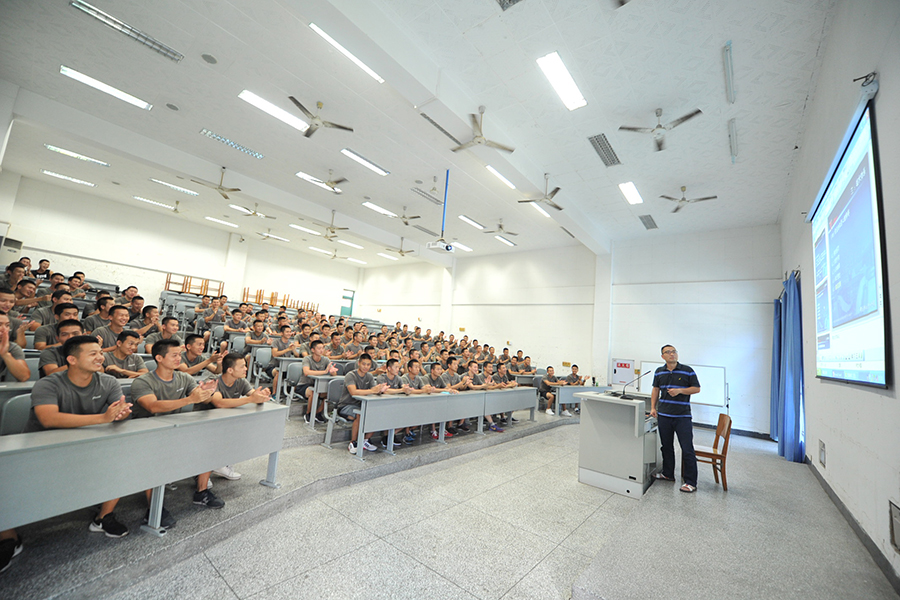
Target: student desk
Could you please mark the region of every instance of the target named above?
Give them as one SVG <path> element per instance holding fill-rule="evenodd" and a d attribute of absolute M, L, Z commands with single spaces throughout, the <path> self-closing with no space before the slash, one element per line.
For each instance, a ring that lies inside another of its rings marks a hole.
<path fill-rule="evenodd" d="M 286 407 L 269 403 L 128 420 L 117 423 L 6 436 L 0 438 L 0 482 L 0 530 L 16 527 L 152 488 L 150 524 L 141 528 L 161 536 L 166 532 L 160 525 L 164 485 L 168 483 L 265 454 L 269 455 L 267 476 L 260 484 L 277 488 L 276 475 L 278 452 L 282 448 Z M 66 493 L 47 493 L 47 482 L 53 482 L 52 487 Z"/>
<path fill-rule="evenodd" d="M 311 415 L 310 422 L 307 424 L 310 429 L 315 430 L 315 416 L 317 413 L 317 407 L 319 398 L 319 394 L 327 393 L 327 390 L 329 382 L 335 379 L 343 379 L 343 376 L 337 375 L 319 375 L 317 376 L 311 376 L 314 382 L 309 414 Z"/>
<path fill-rule="evenodd" d="M 581 404 L 581 397 L 576 397 L 576 393 L 589 392 L 604 393 L 610 391 L 612 388 L 608 386 L 604 387 L 584 386 L 565 385 L 554 387 L 557 397 L 555 404 L 555 410 L 556 416 L 560 416 L 560 404 Z"/>
<path fill-rule="evenodd" d="M 537 407 L 537 397 L 533 388 L 521 388 L 517 387 L 507 389 L 486 391 L 485 399 L 485 403 L 483 415 L 487 415 L 507 413 L 511 413 L 516 410 L 530 409 L 530 416 L 529 420 L 535 421 L 535 411 Z M 479 432 L 482 432 L 482 419 L 479 417 Z"/>
<path fill-rule="evenodd" d="M 518 374 L 514 374 L 517 384 L 520 386 L 525 386 L 532 387 L 534 379 L 537 376 L 536 373 L 522 375 Z"/>
<path fill-rule="evenodd" d="M 302 358 L 294 356 L 288 353 L 279 357 L 275 357 L 277 364 L 277 368 L 279 371 L 279 384 L 274 391 L 273 402 L 280 403 L 282 388 L 286 391 L 287 385 L 287 379 L 286 377 L 288 365 L 295 362 L 300 362 L 304 359 Z M 289 398 L 287 402 L 291 402 Z"/>

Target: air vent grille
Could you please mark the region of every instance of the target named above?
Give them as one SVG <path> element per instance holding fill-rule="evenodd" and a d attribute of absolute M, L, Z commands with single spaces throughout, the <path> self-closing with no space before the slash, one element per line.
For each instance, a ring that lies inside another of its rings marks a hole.
<path fill-rule="evenodd" d="M 413 227 L 427 234 L 432 237 L 438 237 L 437 233 L 430 230 L 419 225 L 414 225 Z"/>
<path fill-rule="evenodd" d="M 608 167 L 621 164 L 621 163 L 616 153 L 611 146 L 605 134 L 602 133 L 588 138 L 592 145 L 604 164 Z"/>
<path fill-rule="evenodd" d="M 651 215 L 641 215 L 638 217 L 642 223 L 647 230 L 658 229 L 658 226 L 655 221 Z"/>
<path fill-rule="evenodd" d="M 501 8 L 501 9 L 505 11 L 522 0 L 497 0 L 497 1 Z"/>
<path fill-rule="evenodd" d="M 428 115 L 423 112 L 419 114 L 422 117 L 450 139 L 455 142 L 457 146 L 462 145 L 462 143 L 439 124 L 435 121 Z"/>
<path fill-rule="evenodd" d="M 442 206 L 442 201 L 430 193 L 417 187 L 411 188 L 411 189 L 411 190 L 424 198 L 435 205 Z"/>

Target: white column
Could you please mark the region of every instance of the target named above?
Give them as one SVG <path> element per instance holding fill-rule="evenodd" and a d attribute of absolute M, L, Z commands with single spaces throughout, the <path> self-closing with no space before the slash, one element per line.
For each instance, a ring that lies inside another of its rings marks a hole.
<path fill-rule="evenodd" d="M 593 321 L 591 375 L 597 379 L 598 385 L 607 385 L 609 359 L 610 327 L 611 309 L 611 253 L 596 255 L 595 268 L 594 314 Z"/>

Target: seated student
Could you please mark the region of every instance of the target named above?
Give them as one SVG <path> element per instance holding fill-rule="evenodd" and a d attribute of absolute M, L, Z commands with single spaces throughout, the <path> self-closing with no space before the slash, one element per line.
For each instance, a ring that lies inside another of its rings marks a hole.
<path fill-rule="evenodd" d="M 455 352 L 457 348 L 457 342 L 454 336 L 454 334 L 450 334 L 444 346 L 447 350 L 451 353 Z"/>
<path fill-rule="evenodd" d="M 224 324 L 225 318 L 224 310 L 220 307 L 218 298 L 212 298 L 210 302 L 210 307 L 203 312 L 199 321 L 201 329 L 205 331 L 205 339 L 208 339 L 209 330 L 218 325 Z"/>
<path fill-rule="evenodd" d="M 297 337 L 297 341 L 302 345 L 309 345 L 311 341 L 311 326 L 307 323 L 303 323 L 305 324 L 301 324 L 300 333 Z"/>
<path fill-rule="evenodd" d="M 364 334 L 361 330 L 354 333 L 353 340 L 351 343 L 344 345 L 344 358 L 348 360 L 355 360 L 359 358 L 363 352 Z"/>
<path fill-rule="evenodd" d="M 404 341 L 411 336 L 411 332 L 408 329 L 408 325 L 404 324 L 401 330 L 398 334 L 399 337 L 402 342 L 406 342 Z"/>
<path fill-rule="evenodd" d="M 420 342 L 425 341 L 422 332 L 421 327 L 416 326 L 413 332 L 411 337 L 414 342 Z"/>
<path fill-rule="evenodd" d="M 507 368 L 507 363 L 502 362 L 498 365 L 497 372 L 493 377 L 494 383 L 498 385 L 499 389 L 505 389 L 517 387 L 517 383 L 514 377 L 509 375 Z"/>
<path fill-rule="evenodd" d="M 58 345 L 59 343 L 56 337 L 56 325 L 63 320 L 78 319 L 78 307 L 72 303 L 61 302 L 54 306 L 54 318 L 52 322 L 41 326 L 35 331 L 34 338 L 34 348 L 37 350 L 42 350 L 48 347 Z"/>
<path fill-rule="evenodd" d="M 407 373 L 401 377 L 402 387 L 407 394 L 426 394 L 431 393 L 435 390 L 427 381 L 427 377 L 423 376 L 421 372 L 421 363 L 415 359 L 410 359 L 407 364 Z"/>
<path fill-rule="evenodd" d="M 425 333 L 422 337 L 422 341 L 431 342 L 433 338 L 432 337 L 432 330 L 430 329 L 426 329 Z"/>
<path fill-rule="evenodd" d="M 130 306 L 132 301 L 138 294 L 138 288 L 135 286 L 129 286 L 123 291 L 122 296 L 115 298 L 116 305 Z"/>
<path fill-rule="evenodd" d="M 320 338 L 318 333 L 311 333 L 310 336 L 310 343 L 300 343 L 299 349 L 299 357 L 305 357 L 311 354 L 310 346 L 313 341 L 318 341 Z"/>
<path fill-rule="evenodd" d="M 272 340 L 272 356 L 268 364 L 264 367 L 264 371 L 268 376 L 272 378 L 272 390 L 277 390 L 278 383 L 279 379 L 278 358 L 287 355 L 298 356 L 297 349 L 299 345 L 293 338 L 293 331 L 289 325 L 284 325 L 280 327 L 281 336 Z"/>
<path fill-rule="evenodd" d="M 18 283 L 24 279 L 26 274 L 26 265 L 19 261 L 14 261 L 6 267 L 4 276 L 0 276 L 0 286 L 15 289 Z"/>
<path fill-rule="evenodd" d="M 302 374 L 299 381 L 297 392 L 307 400 L 306 413 L 304 419 L 307 424 L 313 419 L 318 422 L 326 422 L 321 415 L 325 405 L 323 401 L 317 402 L 317 410 L 315 415 L 311 415 L 312 405 L 312 395 L 315 388 L 315 381 L 312 377 L 326 375 L 336 375 L 338 368 L 324 355 L 325 347 L 321 340 L 312 340 L 310 344 L 310 354 L 302 360 Z M 326 393 L 320 393 L 319 400 L 325 400 Z"/>
<path fill-rule="evenodd" d="M 77 276 L 74 275 L 68 278 L 67 283 L 70 292 L 74 298 L 79 298 L 84 299 L 86 296 L 86 291 L 82 289 L 81 290 L 82 282 Z"/>
<path fill-rule="evenodd" d="M 378 351 L 388 351 L 389 347 L 386 336 L 384 332 L 380 332 L 376 334 L 377 343 L 375 345 Z"/>
<path fill-rule="evenodd" d="M 536 374 L 536 368 L 531 365 L 531 360 L 530 356 L 526 356 L 523 361 L 519 361 L 519 371 L 518 371 L 520 375 L 532 375 Z"/>
<path fill-rule="evenodd" d="M 40 267 L 36 270 L 32 270 L 31 274 L 32 278 L 38 281 L 43 281 L 48 280 L 52 273 L 50 269 L 50 261 L 47 259 L 41 259 L 38 264 Z"/>
<path fill-rule="evenodd" d="M 68 290 L 62 289 L 58 289 L 51 294 L 51 302 L 49 306 L 36 309 L 31 313 L 31 317 L 41 325 L 55 325 L 56 321 L 54 318 L 54 307 L 60 303 L 72 304 L 72 295 Z"/>
<path fill-rule="evenodd" d="M 104 352 L 110 352 L 114 350 L 119 334 L 124 331 L 128 322 L 130 315 L 127 307 L 120 305 L 115 305 L 109 309 L 110 319 L 109 325 L 99 327 L 91 332 L 92 335 L 101 337 Z"/>
<path fill-rule="evenodd" d="M 574 385 L 581 386 L 585 385 L 585 378 L 578 375 L 579 371 L 579 365 L 573 364 L 571 368 L 571 373 L 564 379 L 568 385 Z"/>
<path fill-rule="evenodd" d="M 341 343 L 339 333 L 335 332 L 330 335 L 330 342 L 326 348 L 326 353 L 329 358 L 333 360 L 341 360 L 345 358 L 345 354 L 344 347 Z"/>
<path fill-rule="evenodd" d="M 25 360 L 25 355 L 23 350 L 17 343 L 10 341 L 10 321 L 8 316 L 4 313 L 0 312 L 0 381 L 17 381 L 22 382 L 27 381 L 30 377 L 30 369 Z"/>
<path fill-rule="evenodd" d="M 420 359 L 423 363 L 432 362 L 433 353 L 434 349 L 430 346 L 428 342 L 422 342 L 419 350 L 420 354 Z"/>
<path fill-rule="evenodd" d="M 224 356 L 224 352 L 218 352 L 210 354 L 204 353 L 205 343 L 202 336 L 197 334 L 191 334 L 186 337 L 184 345 L 184 351 L 181 355 L 181 360 L 176 368 L 180 371 L 192 376 L 200 373 L 205 369 L 214 374 L 220 373 L 220 360 Z"/>
<path fill-rule="evenodd" d="M 376 384 L 383 384 L 385 387 L 381 393 L 386 394 L 396 394 L 407 393 L 408 387 L 404 383 L 399 373 L 400 369 L 400 362 L 395 359 L 389 359 L 386 363 L 385 368 L 385 372 L 377 376 L 375 379 Z M 395 437 L 393 444 L 395 448 L 401 446 L 401 442 Z M 382 440 L 382 447 L 387 449 L 387 435 Z"/>
<path fill-rule="evenodd" d="M 90 284 L 86 282 L 86 276 L 84 272 L 80 271 L 75 271 L 73 275 L 74 277 L 78 277 L 80 284 L 79 288 L 86 291 L 94 288 Z"/>
<path fill-rule="evenodd" d="M 179 322 L 177 318 L 172 316 L 168 316 L 163 318 L 160 324 L 160 330 L 147 336 L 143 343 L 144 352 L 149 354 L 154 343 L 162 339 L 172 339 L 177 341 L 183 345 L 183 340 L 177 334 L 179 330 Z"/>
<path fill-rule="evenodd" d="M 157 362 L 157 370 L 142 375 L 134 380 L 130 391 L 135 404 L 135 417 L 155 416 L 179 412 L 186 406 L 208 403 L 216 386 L 215 379 L 198 385 L 189 375 L 177 369 L 181 361 L 181 345 L 172 340 L 161 340 L 155 344 L 152 350 L 153 359 Z M 225 503 L 214 495 L 208 488 L 210 472 L 197 475 L 197 486 L 193 496 L 193 503 L 210 508 L 223 508 Z M 176 523 L 164 507 L 162 525 L 166 530 Z M 151 490 L 146 490 L 149 504 Z M 149 520 L 149 508 L 144 520 Z"/>
<path fill-rule="evenodd" d="M 553 406 L 556 396 L 552 388 L 568 384 L 565 380 L 560 380 L 556 377 L 552 366 L 547 366 L 547 373 L 541 380 L 539 388 L 540 395 L 547 400 L 547 406 L 546 413 L 549 415 L 554 415 Z M 574 416 L 567 410 L 562 410 L 560 416 L 569 417 Z M 560 408 L 564 408 L 562 405 Z"/>
<path fill-rule="evenodd" d="M 231 311 L 231 315 L 224 325 L 224 331 L 227 333 L 231 332 L 238 333 L 245 333 L 250 330 L 244 320 L 244 312 L 238 308 Z"/>
<path fill-rule="evenodd" d="M 23 314 L 29 314 L 35 310 L 40 299 L 45 298 L 49 300 L 49 295 L 40 297 L 36 296 L 37 284 L 32 280 L 22 280 L 13 288 L 16 299 L 14 303 L 18 310 Z M 38 322 L 34 322 L 34 329 L 41 324 Z"/>
<path fill-rule="evenodd" d="M 407 337 L 404 341 L 401 350 L 401 354 L 408 357 L 411 351 L 415 348 L 414 343 L 411 337 Z"/>
<path fill-rule="evenodd" d="M 153 306 L 144 306 L 140 313 L 141 317 L 134 319 L 127 324 L 126 328 L 132 330 L 145 337 L 159 332 L 159 312 L 157 307 Z"/>
<path fill-rule="evenodd" d="M 0 287 L 0 312 L 6 313 L 10 320 L 10 339 L 22 348 L 26 346 L 27 342 L 25 334 L 26 330 L 26 326 L 24 321 L 18 317 L 19 313 L 13 310 L 15 303 L 15 293 L 9 288 Z"/>
<path fill-rule="evenodd" d="M 457 389 L 448 388 L 447 382 L 443 377 L 443 369 L 439 363 L 435 363 L 431 368 L 430 372 L 423 377 L 425 385 L 431 387 L 431 393 L 440 393 L 445 392 L 453 394 L 459 393 Z M 431 424 L 431 434 L 433 439 L 439 439 L 439 433 L 435 424 Z M 448 430 L 445 430 L 445 438 L 453 438 L 453 433 Z"/>
<path fill-rule="evenodd" d="M 438 361 L 443 369 L 447 369 L 450 355 L 446 348 L 440 351 L 440 357 Z"/>
<path fill-rule="evenodd" d="M 264 321 L 258 319 L 253 322 L 251 329 L 245 337 L 245 344 L 244 355 L 246 356 L 250 354 L 253 346 L 271 345 L 270 339 L 264 331 L 265 325 Z"/>
<path fill-rule="evenodd" d="M 198 324 L 198 326 L 206 324 L 202 319 L 202 315 L 206 310 L 210 308 L 211 304 L 211 299 L 209 295 L 203 295 L 201 298 L 201 302 L 195 305 L 193 309 L 193 317 L 195 317 L 191 320 Z"/>
<path fill-rule="evenodd" d="M 355 441 L 357 440 L 359 431 L 359 422 L 355 411 L 361 406 L 361 402 L 353 396 L 380 394 L 387 388 L 387 383 L 376 384 L 373 376 L 369 372 L 373 360 L 366 354 L 362 354 L 357 361 L 357 368 L 344 376 L 345 385 L 338 406 L 338 414 L 353 423 L 350 442 L 348 448 L 349 453 L 356 453 L 357 449 Z M 363 448 L 368 451 L 374 451 L 378 448 L 369 442 L 373 432 L 365 434 Z"/>
<path fill-rule="evenodd" d="M 137 295 L 132 298 L 130 303 L 126 305 L 129 309 L 130 321 L 138 320 L 141 319 L 143 310 L 146 302 L 142 296 Z"/>
<path fill-rule="evenodd" d="M 114 304 L 114 300 L 109 296 L 98 297 L 96 303 L 97 313 L 88 316 L 81 320 L 86 331 L 92 331 L 101 327 L 108 325 L 110 321 L 109 310 Z"/>
<path fill-rule="evenodd" d="M 468 372 L 467 389 L 474 390 L 492 390 L 498 387 L 492 380 L 486 371 L 484 375 L 479 374 L 478 369 L 478 363 L 473 360 L 468 363 Z M 504 430 L 496 424 L 495 424 L 491 415 L 484 415 L 485 418 L 489 425 L 490 430 L 496 432 L 503 432 Z"/>
<path fill-rule="evenodd" d="M 136 378 L 148 372 L 148 369 L 142 357 L 136 354 L 141 337 L 135 332 L 130 330 L 124 330 L 118 335 L 115 350 L 107 353 L 104 362 L 104 368 L 106 373 L 121 379 Z"/>
<path fill-rule="evenodd" d="M 495 352 L 495 348 L 491 345 L 488 350 L 488 353 L 485 359 L 484 363 L 486 364 L 490 363 L 491 364 L 495 364 L 498 362 L 498 358 Z"/>
<path fill-rule="evenodd" d="M 524 355 L 522 350 L 517 350 L 516 355 L 517 359 L 520 364 L 524 361 Z"/>
<path fill-rule="evenodd" d="M 66 370 L 68 364 L 62 352 L 62 345 L 69 339 L 76 336 L 84 335 L 84 329 L 80 321 L 72 319 L 67 319 L 56 324 L 56 336 L 57 344 L 48 347 L 41 351 L 38 365 L 39 377 L 44 377 L 53 373 Z"/>
<path fill-rule="evenodd" d="M 521 366 L 518 363 L 518 357 L 514 355 L 510 357 L 507 370 L 511 377 L 515 377 L 515 375 L 519 374 Z"/>
<path fill-rule="evenodd" d="M 17 261 L 24 265 L 25 269 L 24 274 L 24 278 L 33 278 L 32 269 L 32 265 L 31 261 L 29 257 L 22 257 Z"/>
<path fill-rule="evenodd" d="M 32 432 L 61 428 L 71 428 L 122 421 L 130 415 L 132 404 L 126 402 L 119 384 L 114 378 L 102 373 L 103 354 L 96 338 L 89 336 L 76 336 L 67 340 L 62 349 L 68 368 L 37 381 L 31 393 L 32 408 L 25 431 Z M 128 534 L 128 528 L 117 521 L 113 511 L 119 499 L 114 499 L 101 503 L 98 515 L 89 524 L 89 532 L 104 532 L 107 537 L 119 538 Z"/>

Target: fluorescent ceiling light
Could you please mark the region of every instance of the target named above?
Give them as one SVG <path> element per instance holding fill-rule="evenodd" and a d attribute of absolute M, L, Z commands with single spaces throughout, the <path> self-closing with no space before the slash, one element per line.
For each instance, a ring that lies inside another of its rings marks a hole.
<path fill-rule="evenodd" d="M 264 238 L 270 238 L 285 242 L 290 242 L 290 240 L 280 236 L 274 234 L 268 233 L 258 232 L 258 234 L 262 236 Z"/>
<path fill-rule="evenodd" d="M 738 154 L 738 142 L 737 137 L 736 122 L 734 118 L 733 118 L 728 121 L 728 128 L 730 151 L 733 165 L 736 161 L 736 158 Z"/>
<path fill-rule="evenodd" d="M 253 211 L 250 210 L 245 207 L 239 205 L 233 204 L 229 204 L 228 206 L 233 209 L 246 215 L 252 215 Z"/>
<path fill-rule="evenodd" d="M 322 234 L 321 233 L 304 227 L 296 224 L 290 223 L 289 226 L 295 229 L 308 233 L 312 235 L 320 236 Z"/>
<path fill-rule="evenodd" d="M 398 218 L 398 215 L 371 202 L 367 201 L 361 204 L 374 211 L 386 216 L 394 218 Z"/>
<path fill-rule="evenodd" d="M 51 151 L 62 154 L 66 156 L 87 162 L 89 162 L 103 166 L 110 167 L 109 163 L 83 155 L 75 152 L 44 143 L 45 148 Z"/>
<path fill-rule="evenodd" d="M 458 218 L 464 222 L 480 230 L 484 230 L 484 226 L 474 220 L 470 218 L 465 215 L 459 215 Z"/>
<path fill-rule="evenodd" d="M 161 207 L 166 208 L 174 211 L 175 207 L 170 205 L 135 195 L 133 198 L 140 201 Z"/>
<path fill-rule="evenodd" d="M 316 25 L 314 23 L 310 23 L 310 28 L 350 60 L 374 79 L 380 83 L 384 83 L 384 79 L 379 76 L 378 74 L 345 48 Z"/>
<path fill-rule="evenodd" d="M 319 248 L 310 246 L 309 249 L 317 252 L 329 255 L 333 254 L 331 253 L 333 252 Z"/>
<path fill-rule="evenodd" d="M 734 104 L 735 102 L 734 75 L 732 49 L 732 43 L 730 39 L 725 45 L 723 49 L 723 56 L 726 84 L 726 97 L 729 103 Z"/>
<path fill-rule="evenodd" d="M 394 261 L 395 261 L 399 260 L 398 257 L 393 256 L 382 253 L 377 253 L 378 256 Z"/>
<path fill-rule="evenodd" d="M 493 174 L 511 189 L 516 189 L 515 185 L 490 165 L 486 165 L 486 169 Z"/>
<path fill-rule="evenodd" d="M 357 249 L 363 249 L 363 247 L 359 245 L 345 240 L 339 239 L 338 238 L 337 242 L 350 247 Z"/>
<path fill-rule="evenodd" d="M 100 91 L 140 108 L 147 110 L 152 110 L 152 104 L 138 98 L 111 86 L 68 67 L 60 65 L 60 74 L 80 82 Z"/>
<path fill-rule="evenodd" d="M 193 196 L 198 196 L 200 195 L 196 192 L 188 189 L 169 183 L 156 179 L 150 177 L 150 181 L 167 187 L 174 190 Z"/>
<path fill-rule="evenodd" d="M 65 180 L 78 184 L 84 185 L 90 187 L 97 187 L 97 184 L 78 179 L 65 175 L 42 169 L 41 172 L 42 173 L 49 176 Z"/>
<path fill-rule="evenodd" d="M 226 145 L 258 159 L 264 158 L 264 155 L 235 142 L 225 137 L 219 135 L 209 130 L 204 128 L 199 133 L 211 139 L 217 140 Z"/>
<path fill-rule="evenodd" d="M 348 257 L 347 260 L 352 262 L 365 265 L 367 262 L 357 259 Z"/>
<path fill-rule="evenodd" d="M 340 189 L 335 187 L 333 189 L 329 186 L 322 180 L 301 171 L 298 171 L 295 175 L 300 178 L 306 181 L 324 189 L 330 192 L 341 193 Z"/>
<path fill-rule="evenodd" d="M 516 245 L 515 243 L 502 236 L 498 235 L 495 235 L 494 238 L 503 243 L 511 247 L 515 247 Z"/>
<path fill-rule="evenodd" d="M 618 185 L 621 192 L 629 204 L 635 205 L 643 203 L 643 200 L 634 183 L 632 182 L 626 182 Z"/>
<path fill-rule="evenodd" d="M 430 193 L 423 190 L 423 189 L 416 187 L 410 189 L 430 202 L 439 206 L 443 206 L 443 202 Z"/>
<path fill-rule="evenodd" d="M 239 98 L 301 132 L 305 132 L 309 128 L 309 124 L 292 114 L 264 99 L 250 91 L 245 89 L 238 96 Z"/>
<path fill-rule="evenodd" d="M 230 222 L 211 217 L 207 216 L 206 215 L 205 219 L 216 223 L 234 228 L 238 228 L 238 225 Z"/>
<path fill-rule="evenodd" d="M 550 218 L 550 214 L 545 211 L 539 204 L 538 202 L 531 202 L 531 205 L 541 214 L 545 217 Z"/>
<path fill-rule="evenodd" d="M 459 242 L 452 242 L 452 247 L 457 248 L 466 252 L 472 252 L 471 248 Z"/>
<path fill-rule="evenodd" d="M 567 108 L 571 111 L 586 105 L 587 103 L 577 86 L 562 60 L 557 52 L 553 52 L 541 58 L 537 59 L 537 63 Z"/>
<path fill-rule="evenodd" d="M 77 9 L 82 11 L 106 25 L 120 32 L 134 40 L 146 46 L 177 63 L 185 57 L 180 53 L 130 25 L 106 13 L 82 0 L 71 0 L 70 5 Z"/>
<path fill-rule="evenodd" d="M 348 148 L 343 148 L 340 153 L 382 176 L 387 176 L 390 172 L 386 170 L 362 156 Z"/>

